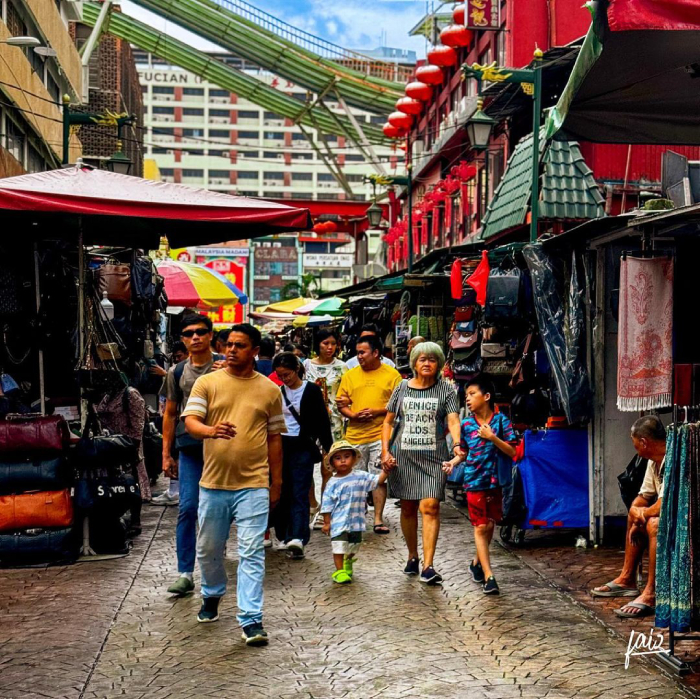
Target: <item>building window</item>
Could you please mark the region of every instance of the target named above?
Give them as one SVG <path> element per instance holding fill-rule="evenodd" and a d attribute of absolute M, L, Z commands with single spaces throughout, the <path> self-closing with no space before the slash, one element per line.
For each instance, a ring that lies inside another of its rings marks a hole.
<path fill-rule="evenodd" d="M 214 157 L 227 157 L 229 156 L 229 152 L 224 150 L 211 150 L 211 148 L 208 152 L 208 155 Z"/>
<path fill-rule="evenodd" d="M 24 148 L 25 136 L 21 129 L 11 119 L 6 116 L 5 121 L 5 147 L 20 163 L 24 164 Z"/>
<path fill-rule="evenodd" d="M 195 156 L 203 156 L 204 154 L 204 150 L 202 149 L 186 149 L 182 151 L 184 155 Z"/>
<path fill-rule="evenodd" d="M 159 147 L 153 147 L 151 152 L 154 154 L 167 154 L 171 152 L 170 149 Z"/>
<path fill-rule="evenodd" d="M 303 153 L 298 152 L 294 152 L 292 155 L 293 158 L 297 160 L 313 160 L 313 154 L 309 152 Z"/>
<path fill-rule="evenodd" d="M 277 159 L 278 157 L 281 159 L 284 157 L 282 153 L 275 151 L 264 151 L 263 153 L 263 157 L 266 158 L 273 159 Z"/>
<path fill-rule="evenodd" d="M 230 171 L 226 170 L 210 169 L 209 172 L 209 178 L 229 178 Z"/>
<path fill-rule="evenodd" d="M 309 172 L 292 172 L 292 181 L 313 181 L 313 173 Z"/>
<path fill-rule="evenodd" d="M 35 148 L 30 144 L 28 145 L 27 160 L 27 169 L 29 173 L 41 172 L 47 169 L 44 159 L 36 148 Z"/>
<path fill-rule="evenodd" d="M 158 127 L 152 129 L 153 133 L 153 134 L 174 136 L 174 129 L 169 127 Z"/>
<path fill-rule="evenodd" d="M 318 181 L 321 182 L 336 182 L 336 178 L 330 173 L 318 173 Z"/>
<path fill-rule="evenodd" d="M 204 109 L 200 108 L 183 108 L 183 115 L 190 116 L 204 116 Z"/>
<path fill-rule="evenodd" d="M 256 131 L 238 131 L 238 137 L 242 139 L 246 139 L 259 140 L 259 133 Z"/>
<path fill-rule="evenodd" d="M 183 88 L 183 95 L 202 96 L 204 95 L 204 91 L 203 88 Z"/>
<path fill-rule="evenodd" d="M 198 138 L 204 138 L 204 130 L 200 128 L 196 129 L 188 128 L 183 128 L 182 133 L 183 137 Z"/>
<path fill-rule="evenodd" d="M 284 138 L 284 133 L 282 132 L 266 132 L 268 131 L 264 132 L 264 138 L 268 140 L 283 140 Z"/>
<path fill-rule="evenodd" d="M 209 114 L 210 116 L 221 117 L 229 117 L 230 113 L 231 112 L 227 109 L 211 109 L 209 110 Z"/>
<path fill-rule="evenodd" d="M 192 178 L 202 178 L 204 175 L 204 171 L 201 169 L 183 169 L 182 172 L 183 177 Z"/>
<path fill-rule="evenodd" d="M 174 169 L 172 168 L 159 168 L 161 176 L 168 177 L 172 177 L 174 174 Z"/>
<path fill-rule="evenodd" d="M 53 99 L 56 103 L 60 103 L 61 99 L 61 92 L 60 87 L 54 78 L 47 71 L 47 89 Z"/>
<path fill-rule="evenodd" d="M 284 172 L 263 172 L 263 176 L 265 180 L 273 180 L 284 181 Z"/>
<path fill-rule="evenodd" d="M 259 112 L 252 110 L 239 110 L 237 114 L 239 119 L 259 119 Z"/>
<path fill-rule="evenodd" d="M 386 117 L 379 115 L 373 115 L 369 117 L 369 123 L 377 125 L 381 125 L 386 121 Z"/>
<path fill-rule="evenodd" d="M 174 115 L 174 107 L 166 107 L 154 106 L 151 108 L 153 114 L 161 114 Z"/>
<path fill-rule="evenodd" d="M 229 91 L 221 89 L 213 89 L 213 88 L 209 90 L 209 95 L 215 97 L 230 97 L 230 95 Z"/>
<path fill-rule="evenodd" d="M 174 88 L 165 86 L 152 86 L 152 91 L 154 95 L 174 95 Z"/>
<path fill-rule="evenodd" d="M 12 0 L 8 0 L 6 7 L 6 20 L 5 22 L 9 31 L 10 36 L 27 36 L 27 28 Z"/>
<path fill-rule="evenodd" d="M 238 190 L 237 193 L 240 196 L 253 197 L 257 197 L 258 195 L 257 189 L 256 191 L 244 190 Z"/>
<path fill-rule="evenodd" d="M 292 133 L 292 141 L 306 141 L 306 137 L 303 133 L 299 133 L 296 132 Z"/>
<path fill-rule="evenodd" d="M 255 171 L 239 171 L 237 175 L 238 180 L 258 180 L 259 176 L 259 173 Z"/>
<path fill-rule="evenodd" d="M 347 153 L 345 157 L 346 162 L 364 162 L 365 160 L 364 156 L 360 154 L 351 153 Z"/>
<path fill-rule="evenodd" d="M 258 151 L 251 151 L 239 150 L 238 155 L 243 158 L 259 158 L 260 156 L 260 152 Z"/>
<path fill-rule="evenodd" d="M 364 175 L 360 174 L 346 174 L 345 176 L 348 182 L 351 182 L 360 183 L 364 181 Z"/>

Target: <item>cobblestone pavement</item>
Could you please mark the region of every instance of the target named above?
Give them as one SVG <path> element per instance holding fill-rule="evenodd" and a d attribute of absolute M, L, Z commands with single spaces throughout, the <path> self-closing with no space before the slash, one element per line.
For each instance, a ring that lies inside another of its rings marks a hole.
<path fill-rule="evenodd" d="M 495 569 L 503 591 L 501 597 L 486 597 L 470 579 L 464 562 L 472 551 L 471 528 L 461 512 L 445 505 L 436 565 L 445 577 L 444 587 L 428 588 L 400 573 L 405 561 L 404 545 L 397 531 L 398 510 L 387 507 L 393 532 L 385 538 L 370 534 L 360 554 L 354 585 L 339 588 L 330 581 L 332 563 L 328 540 L 316 533 L 304 561 L 290 561 L 280 551 L 268 551 L 265 623 L 272 637 L 268 648 L 245 648 L 236 625 L 233 593 L 222 602 L 220 622 L 208 626 L 195 623 L 199 597 L 176 600 L 164 593 L 175 572 L 174 537 L 175 508 L 149 508 L 144 517 L 144 531 L 130 556 L 120 559 L 44 569 L 0 571 L 0 699 L 63 697 L 70 699 L 232 697 L 395 699 L 401 697 L 491 698 L 529 697 L 553 699 L 683 697 L 684 687 L 649 664 L 633 658 L 629 670 L 624 670 L 625 643 L 591 619 L 586 612 L 507 551 L 495 546 Z M 235 561 L 231 558 L 228 569 L 234 575 Z"/>

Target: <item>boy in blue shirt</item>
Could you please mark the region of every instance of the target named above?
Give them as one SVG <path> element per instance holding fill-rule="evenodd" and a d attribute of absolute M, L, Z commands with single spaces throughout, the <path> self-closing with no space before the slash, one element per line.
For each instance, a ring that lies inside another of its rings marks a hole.
<path fill-rule="evenodd" d="M 499 588 L 491 569 L 489 549 L 496 524 L 502 519 L 502 494 L 498 479 L 498 463 L 501 453 L 511 458 L 515 456 L 515 444 L 517 440 L 510 421 L 505 415 L 494 411 L 494 389 L 492 383 L 477 377 L 466 386 L 466 403 L 471 415 L 461 423 L 461 449 L 463 454 L 443 464 L 443 469 L 449 474 L 457 463 L 465 461 L 464 487 L 467 498 L 469 517 L 474 529 L 477 554 L 469 566 L 474 581 L 483 585 L 483 594 L 499 594 Z"/>
<path fill-rule="evenodd" d="M 320 511 L 324 518 L 323 533 L 331 536 L 333 557 L 336 569 L 331 579 L 338 584 L 348 584 L 352 582 L 354 560 L 362 541 L 362 533 L 366 528 L 366 504 L 367 494 L 386 481 L 388 475 L 384 471 L 374 475 L 364 471 L 352 471 L 360 455 L 360 450 L 344 439 L 333 443 L 328 455 L 330 464 L 334 471 L 334 476 L 328 481 L 323 496 Z"/>

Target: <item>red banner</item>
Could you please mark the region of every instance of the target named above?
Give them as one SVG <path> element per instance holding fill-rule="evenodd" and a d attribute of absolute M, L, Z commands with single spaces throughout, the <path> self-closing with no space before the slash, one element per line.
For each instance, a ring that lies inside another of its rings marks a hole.
<path fill-rule="evenodd" d="M 466 0 L 466 4 L 465 23 L 467 28 L 473 30 L 490 30 L 494 31 L 500 29 L 500 0 Z"/>
<path fill-rule="evenodd" d="M 421 245 L 424 247 L 428 245 L 428 238 L 429 234 L 428 227 L 428 222 L 427 218 L 423 218 L 420 223 L 421 229 Z"/>
<path fill-rule="evenodd" d="M 221 258 L 207 260 L 204 265 L 218 272 L 224 276 L 241 290 L 245 289 L 245 272 L 243 267 L 228 259 Z M 243 307 L 240 303 L 232 306 L 222 306 L 207 313 L 214 324 L 220 324 L 234 325 L 232 324 L 243 322 Z"/>
<path fill-rule="evenodd" d="M 609 26 L 612 31 L 645 30 L 700 30 L 700 0 L 611 0 L 608 11 Z"/>

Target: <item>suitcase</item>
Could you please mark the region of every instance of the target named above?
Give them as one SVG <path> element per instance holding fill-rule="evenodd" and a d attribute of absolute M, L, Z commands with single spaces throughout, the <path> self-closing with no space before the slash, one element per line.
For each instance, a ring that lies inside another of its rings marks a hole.
<path fill-rule="evenodd" d="M 65 528 L 71 526 L 73 522 L 73 505 L 68 489 L 62 490 L 0 496 L 0 531 L 16 531 L 33 528 Z"/>
<path fill-rule="evenodd" d="M 30 452 L 35 455 L 39 453 L 60 453 L 68 446 L 69 438 L 69 433 L 66 421 L 61 416 L 19 415 L 8 415 L 5 420 L 0 420 L 0 453 L 26 453 Z"/>
<path fill-rule="evenodd" d="M 77 558 L 79 541 L 73 528 L 49 529 L 42 529 L 38 528 L 12 533 L 0 533 L 0 561 L 4 564 L 28 561 L 41 562 L 59 561 L 64 562 L 72 561 Z"/>
<path fill-rule="evenodd" d="M 65 460 L 60 458 L 46 460 L 34 459 L 22 461 L 16 460 L 0 462 L 0 495 L 19 493 L 32 490 L 53 491 L 62 489 L 67 487 L 69 483 L 69 473 Z"/>

